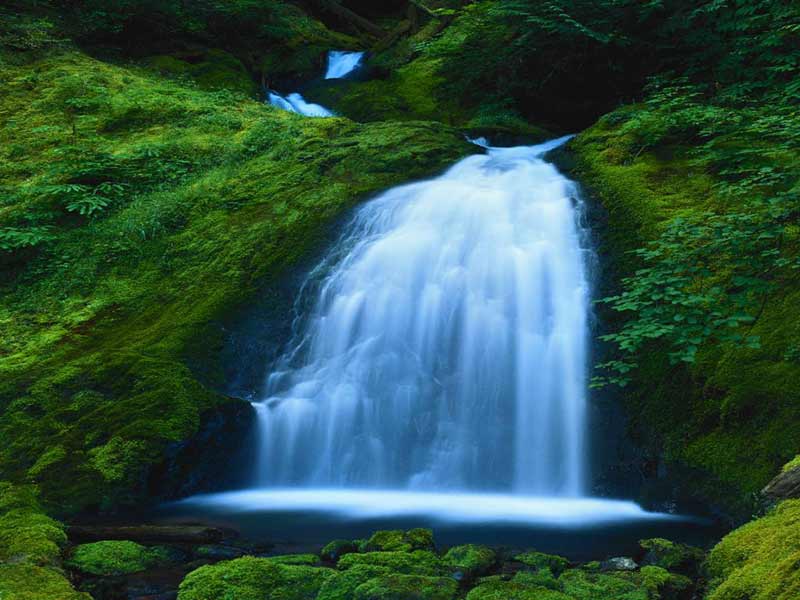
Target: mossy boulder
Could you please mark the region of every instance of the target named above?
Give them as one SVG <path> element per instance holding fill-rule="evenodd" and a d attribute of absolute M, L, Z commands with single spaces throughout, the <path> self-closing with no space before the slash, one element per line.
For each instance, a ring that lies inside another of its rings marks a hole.
<path fill-rule="evenodd" d="M 455 572 L 459 572 L 464 576 L 471 578 L 486 573 L 496 562 L 496 553 L 490 548 L 483 546 L 470 544 L 451 547 L 442 558 L 442 563 Z"/>
<path fill-rule="evenodd" d="M 38 566 L 33 564 L 5 563 L 0 563 L 0 598 L 11 600 L 92 600 L 89 594 L 76 591 L 62 573 L 50 568 Z"/>
<path fill-rule="evenodd" d="M 559 591 L 535 585 L 530 585 L 524 582 L 514 581 L 493 580 L 481 584 L 471 590 L 466 596 L 466 600 L 574 600 L 569 596 Z M 601 600 L 599 597 L 592 600 Z"/>
<path fill-rule="evenodd" d="M 430 529 L 417 528 L 406 531 L 398 530 L 384 530 L 375 532 L 365 543 L 361 545 L 360 551 L 365 552 L 385 551 L 388 552 L 409 552 L 415 550 L 434 550 L 434 544 L 433 535 Z"/>
<path fill-rule="evenodd" d="M 357 565 L 368 565 L 386 567 L 395 573 L 421 575 L 438 575 L 445 574 L 446 569 L 439 558 L 434 553 L 424 550 L 417 550 L 410 552 L 403 551 L 389 552 L 372 552 L 356 554 L 347 554 L 340 559 L 337 565 L 339 569 L 348 569 Z"/>
<path fill-rule="evenodd" d="M 514 559 L 530 567 L 538 569 L 548 568 L 557 578 L 569 565 L 569 561 L 565 558 L 558 556 L 535 551 L 530 551 L 515 556 Z"/>
<path fill-rule="evenodd" d="M 392 572 L 389 567 L 363 564 L 353 566 L 343 571 L 337 572 L 325 581 L 320 590 L 316 600 L 353 600 L 356 589 L 361 585 L 374 578 L 379 576 L 390 575 Z"/>
<path fill-rule="evenodd" d="M 711 579 L 707 600 L 788 600 L 800 597 L 800 500 L 789 500 L 780 504 L 768 514 L 729 533 L 710 553 L 705 566 Z"/>
<path fill-rule="evenodd" d="M 320 552 L 320 559 L 331 562 L 337 562 L 343 555 L 351 553 L 358 552 L 360 544 L 351 540 L 338 539 L 330 542 L 324 546 Z"/>
<path fill-rule="evenodd" d="M 512 582 L 533 586 L 541 587 L 554 590 L 560 590 L 560 585 L 556 577 L 549 568 L 543 568 L 533 571 L 518 571 L 512 578 Z"/>
<path fill-rule="evenodd" d="M 85 574 L 99 576 L 111 576 L 124 575 L 144 571 L 171 562 L 173 556 L 169 549 L 162 547 L 147 547 L 131 541 L 123 541 L 111 540 L 78 545 L 72 551 L 66 563 L 67 567 Z"/>
<path fill-rule="evenodd" d="M 661 538 L 654 538 L 639 541 L 640 546 L 644 552 L 643 557 L 640 562 L 645 565 L 651 565 L 663 568 L 667 570 L 687 575 L 696 575 L 705 557 L 704 551 L 698 548 L 674 542 Z"/>
<path fill-rule="evenodd" d="M 357 587 L 355 591 L 354 600 L 453 600 L 458 590 L 458 584 L 451 578 L 413 575 L 390 574 L 373 578 Z"/>
<path fill-rule="evenodd" d="M 248 557 L 201 567 L 187 575 L 180 585 L 178 600 L 314 600 L 325 582 L 334 575 L 334 571 L 330 569 L 277 564 L 269 559 Z"/>
<path fill-rule="evenodd" d="M 313 566 L 319 563 L 319 557 L 315 554 L 305 554 L 279 555 L 278 556 L 266 557 L 266 559 L 276 564 L 303 566 Z"/>
<path fill-rule="evenodd" d="M 576 600 L 651 600 L 648 591 L 626 574 L 611 574 L 595 573 L 576 569 L 565 571 L 559 578 L 559 583 L 564 593 Z"/>

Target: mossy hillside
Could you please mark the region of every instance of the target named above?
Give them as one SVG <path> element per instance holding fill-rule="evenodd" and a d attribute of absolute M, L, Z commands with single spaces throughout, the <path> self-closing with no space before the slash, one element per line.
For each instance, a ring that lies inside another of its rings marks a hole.
<path fill-rule="evenodd" d="M 72 549 L 66 562 L 67 567 L 87 575 L 106 576 L 125 575 L 147 570 L 163 564 L 168 564 L 171 560 L 171 554 L 169 549 L 160 547 L 147 547 L 131 541 L 102 541 L 78 545 Z"/>
<path fill-rule="evenodd" d="M 334 571 L 323 568 L 281 565 L 267 559 L 247 557 L 234 560 L 201 567 L 188 575 L 181 584 L 178 596 L 178 600 L 218 600 L 222 599 L 251 600 L 312 600 L 316 598 L 325 581 L 334 575 Z"/>
<path fill-rule="evenodd" d="M 61 551 L 67 540 L 62 524 L 44 515 L 38 501 L 36 488 L 32 486 L 15 486 L 7 482 L 0 482 L 0 598 L 19 600 L 89 600 L 89 596 L 75 591 L 61 569 Z"/>
<path fill-rule="evenodd" d="M 671 365 L 664 348 L 657 345 L 640 357 L 638 373 L 623 394 L 634 438 L 653 456 L 673 466 L 674 486 L 681 486 L 680 472 L 687 469 L 684 484 L 696 498 L 717 503 L 734 515 L 746 516 L 751 506 L 749 498 L 769 481 L 777 468 L 796 453 L 796 440 L 800 432 L 799 398 L 800 364 L 791 358 L 791 349 L 800 331 L 795 320 L 790 318 L 800 307 L 800 294 L 791 280 L 778 281 L 776 289 L 765 300 L 756 321 L 745 332 L 760 339 L 760 347 L 754 348 L 723 342 L 702 347 L 693 366 Z M 571 143 L 577 176 L 603 205 L 607 222 L 601 227 L 601 250 L 610 280 L 632 275 L 642 265 L 631 252 L 659 236 L 672 218 L 691 218 L 706 211 L 736 210 L 717 193 L 720 187 L 711 165 L 685 144 L 641 145 L 634 122 L 654 109 L 636 105 L 623 108 L 602 119 Z M 605 313 L 609 327 L 620 325 L 619 315 Z"/>
<path fill-rule="evenodd" d="M 9 479 L 40 481 L 44 500 L 66 513 L 97 504 L 109 507 L 141 498 L 147 491 L 150 466 L 160 462 L 167 446 L 187 440 L 215 415 L 236 413 L 238 404 L 204 384 L 220 383 L 214 359 L 220 333 L 211 323 L 322 243 L 330 223 L 365 196 L 400 182 L 435 172 L 468 151 L 467 143 L 444 126 L 422 123 L 358 125 L 341 119 L 304 119 L 227 92 L 208 92 L 140 70 L 103 63 L 74 50 L 53 53 L 24 65 L 0 64 L 3 80 L 0 187 L 7 192 L 0 214 L 6 249 L 0 322 L 4 330 L 0 360 L 0 434 L 6 443 L 0 451 L 0 472 Z M 205 373 L 202 384 L 188 365 Z"/>
<path fill-rule="evenodd" d="M 708 600 L 738 600 L 745 597 L 751 600 L 787 600 L 800 596 L 800 500 L 788 500 L 776 506 L 770 513 L 735 530 L 726 536 L 711 552 L 706 563 L 706 568 L 710 577 Z"/>

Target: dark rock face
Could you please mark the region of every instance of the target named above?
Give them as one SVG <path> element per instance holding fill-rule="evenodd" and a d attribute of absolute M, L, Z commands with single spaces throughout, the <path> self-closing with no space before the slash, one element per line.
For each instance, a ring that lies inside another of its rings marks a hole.
<path fill-rule="evenodd" d="M 796 467 L 781 473 L 768 483 L 762 492 L 765 496 L 775 500 L 783 500 L 800 498 L 800 467 Z"/>
<path fill-rule="evenodd" d="M 164 460 L 159 467 L 152 469 L 150 476 L 151 496 L 168 499 L 177 498 L 197 493 L 230 488 L 243 484 L 247 479 L 247 472 L 232 466 L 237 464 L 250 465 L 250 461 L 236 459 L 248 452 L 253 447 L 250 443 L 254 431 L 255 411 L 249 403 L 238 399 L 232 399 L 204 416 L 200 431 L 191 439 L 170 445 L 166 450 Z"/>

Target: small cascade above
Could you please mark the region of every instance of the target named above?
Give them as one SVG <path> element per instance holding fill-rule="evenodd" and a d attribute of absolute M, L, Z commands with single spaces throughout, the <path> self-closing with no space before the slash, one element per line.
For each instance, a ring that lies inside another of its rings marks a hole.
<path fill-rule="evenodd" d="M 310 117 L 322 118 L 335 116 L 334 112 L 321 105 L 309 102 L 298 92 L 282 95 L 274 91 L 269 91 L 267 95 L 268 103 L 280 109 Z M 328 53 L 328 64 L 325 79 L 340 79 L 347 76 L 359 68 L 364 56 L 364 52 L 332 51 Z"/>
<path fill-rule="evenodd" d="M 325 79 L 341 79 L 351 74 L 360 67 L 364 56 L 364 52 L 331 51 L 328 56 L 328 65 Z"/>

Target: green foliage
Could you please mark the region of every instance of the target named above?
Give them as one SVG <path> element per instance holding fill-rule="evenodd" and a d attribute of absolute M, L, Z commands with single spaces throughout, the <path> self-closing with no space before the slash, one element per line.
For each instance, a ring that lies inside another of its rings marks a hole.
<path fill-rule="evenodd" d="M 800 594 L 800 511 L 800 500 L 789 500 L 780 504 L 769 514 L 745 525 L 729 534 L 711 551 L 706 566 L 711 579 L 708 600 L 738 600 L 744 598 L 751 600 L 790 600 Z"/>
<path fill-rule="evenodd" d="M 166 549 L 158 547 L 146 547 L 131 541 L 101 541 L 76 546 L 71 552 L 69 559 L 66 563 L 67 567 L 85 574 L 100 576 L 110 576 L 130 574 L 146 570 L 170 562 L 170 554 Z"/>

